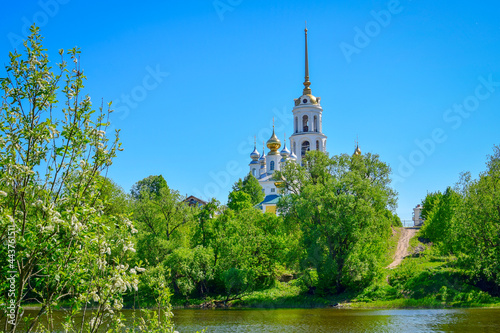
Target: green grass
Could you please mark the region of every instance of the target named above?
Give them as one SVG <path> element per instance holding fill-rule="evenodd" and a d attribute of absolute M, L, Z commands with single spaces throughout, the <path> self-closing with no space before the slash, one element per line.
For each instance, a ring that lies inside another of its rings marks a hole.
<path fill-rule="evenodd" d="M 383 267 L 387 266 L 393 262 L 394 255 L 396 251 L 399 239 L 401 235 L 402 227 L 393 227 L 393 231 L 388 243 L 388 247 L 387 251 L 386 260 L 382 263 Z"/>
<path fill-rule="evenodd" d="M 467 275 L 455 266 L 456 258 L 451 256 L 443 256 L 434 248 L 428 244 L 419 243 L 418 235 L 410 240 L 410 249 L 421 245 L 426 249 L 417 255 L 406 257 L 399 266 L 392 270 L 385 270 L 385 279 L 379 279 L 354 298 L 351 307 L 412 308 L 472 307 L 481 307 L 500 306 L 500 299 L 492 296 L 469 283 L 469 279 Z"/>

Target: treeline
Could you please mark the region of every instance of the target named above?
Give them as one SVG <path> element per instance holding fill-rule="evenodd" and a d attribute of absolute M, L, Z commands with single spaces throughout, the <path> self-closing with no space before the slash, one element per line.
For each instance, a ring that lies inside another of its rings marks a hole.
<path fill-rule="evenodd" d="M 279 271 L 284 269 L 293 249 L 295 235 L 284 224 L 282 219 L 270 214 L 264 214 L 252 207 L 262 200 L 262 192 L 257 180 L 250 176 L 236 184 L 228 205 L 224 206 L 214 199 L 202 207 L 190 206 L 176 190 L 170 189 L 162 176 L 150 176 L 136 183 L 133 187 L 130 202 L 130 213 L 138 231 L 136 238 L 136 259 L 144 263 L 147 270 L 143 276 L 146 280 L 150 274 L 164 274 L 170 282 L 170 288 L 175 294 L 184 298 L 202 298 L 208 295 L 223 295 L 227 301 L 259 287 L 263 287 L 271 285 Z M 149 294 L 140 292 L 140 297 L 147 298 Z"/>
<path fill-rule="evenodd" d="M 390 168 L 375 155 L 355 156 L 342 155 L 329 158 L 320 152 L 309 152 L 304 160 L 304 167 L 291 163 L 276 175 L 285 193 L 279 204 L 279 216 L 262 212 L 255 207 L 264 197 L 257 179 L 250 174 L 243 180 L 236 182 L 225 206 L 213 199 L 205 207 L 190 207 L 176 190 L 170 189 L 162 176 L 151 176 L 138 182 L 133 186 L 129 206 L 132 219 L 138 231 L 136 235 L 136 260 L 143 262 L 148 269 L 142 278 L 147 278 L 149 274 L 165 274 L 175 294 L 186 299 L 211 297 L 226 301 L 240 297 L 254 290 L 273 286 L 278 280 L 294 278 L 310 291 L 331 294 L 365 288 L 380 272 L 385 258 L 392 225 L 400 225 L 401 221 L 388 209 L 395 206 L 396 194 L 389 186 Z"/>
<path fill-rule="evenodd" d="M 466 272 L 474 284 L 496 296 L 500 296 L 500 147 L 495 145 L 493 154 L 488 158 L 486 171 L 482 172 L 477 179 L 472 179 L 471 174 L 467 172 L 462 174 L 458 183 L 453 188 L 449 187 L 443 192 L 428 193 L 423 203 L 422 216 L 425 220 L 422 230 L 422 236 L 433 242 L 442 254 L 453 255 L 457 257 L 457 265 Z"/>

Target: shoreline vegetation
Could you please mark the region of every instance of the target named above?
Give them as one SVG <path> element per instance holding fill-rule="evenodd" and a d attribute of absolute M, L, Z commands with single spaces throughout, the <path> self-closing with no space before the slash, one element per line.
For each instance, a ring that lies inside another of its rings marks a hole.
<path fill-rule="evenodd" d="M 173 310 L 192 309 L 267 309 L 312 308 L 365 309 L 438 309 L 461 308 L 500 308 L 500 298 L 491 296 L 471 284 L 467 284 L 467 279 L 454 268 L 456 258 L 452 256 L 442 256 L 433 248 L 433 244 L 425 242 L 418 233 L 411 239 L 407 255 L 399 265 L 392 269 L 383 268 L 385 280 L 380 280 L 369 286 L 362 293 L 346 293 L 338 295 L 316 295 L 313 290 L 308 290 L 289 274 L 290 281 L 284 282 L 277 281 L 273 287 L 261 290 L 255 290 L 250 293 L 228 301 L 221 297 L 193 298 L 187 301 L 183 298 L 173 296 L 171 303 Z M 401 297 L 397 298 L 395 294 L 397 277 L 404 275 L 416 278 L 420 276 L 438 278 L 433 280 L 421 279 L 411 285 L 412 290 L 401 290 Z M 399 238 L 401 237 L 403 227 L 392 227 L 393 232 L 388 246 L 386 266 L 391 262 L 395 255 Z M 415 298 L 402 296 L 410 292 L 419 290 L 425 292 L 417 294 L 424 297 Z M 32 304 L 27 304 L 22 307 L 26 310 L 40 310 L 40 305 Z M 62 304 L 59 310 L 69 310 L 68 304 Z M 134 308 L 129 304 L 125 304 L 123 309 L 128 310 Z M 153 305 L 145 308 L 155 309 Z"/>
<path fill-rule="evenodd" d="M 314 295 L 297 285 L 296 280 L 292 279 L 288 282 L 277 282 L 275 286 L 268 289 L 254 291 L 238 299 L 227 302 L 220 298 L 208 299 L 191 299 L 187 303 L 185 299 L 177 298 L 172 299 L 173 309 L 204 309 L 227 308 L 281 309 L 286 308 L 321 308 L 362 309 L 435 309 L 458 308 L 500 308 L 500 298 L 493 297 L 471 284 L 467 283 L 467 277 L 461 274 L 454 266 L 456 259 L 452 256 L 440 256 L 431 244 L 420 241 L 418 234 L 410 240 L 409 253 L 397 267 L 393 269 L 384 268 L 385 280 L 377 281 L 359 294 L 349 293 L 331 296 Z M 402 227 L 394 227 L 388 250 L 388 263 L 393 259 L 397 246 L 398 240 L 401 235 Z M 406 288 L 401 285 L 399 280 L 404 275 L 409 283 Z M 403 297 L 412 292 L 416 293 L 419 298 Z M 402 288 L 400 298 L 395 295 L 398 287 Z"/>

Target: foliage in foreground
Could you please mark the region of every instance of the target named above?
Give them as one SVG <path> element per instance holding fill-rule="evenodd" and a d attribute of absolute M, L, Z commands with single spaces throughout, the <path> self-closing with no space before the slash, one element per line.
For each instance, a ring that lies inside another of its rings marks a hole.
<path fill-rule="evenodd" d="M 71 326 L 76 315 L 83 314 L 82 322 L 71 331 L 97 332 L 103 324 L 118 325 L 121 319 L 116 313 L 123 307 L 123 295 L 138 290 L 138 273 L 143 269 L 133 264 L 134 241 L 133 234 L 137 231 L 128 217 L 111 202 L 107 194 L 113 195 L 113 186 L 103 177 L 120 147 L 117 131 L 113 140 L 107 138 L 109 107 L 93 108 L 90 97 L 83 95 L 85 77 L 79 65 L 80 50 L 72 49 L 67 52 L 72 68 L 63 59 L 64 51 L 60 50 L 61 62 L 54 71 L 41 43 L 42 39 L 36 27 L 32 27 L 31 34 L 25 42 L 25 53 L 10 53 L 10 63 L 6 67 L 7 76 L 0 79 L 2 92 L 0 114 L 0 230 L 0 276 L 9 278 L 0 280 L 0 302 L 5 321 L 3 331 L 16 332 L 22 321 L 26 332 L 43 331 L 40 321 L 42 316 L 48 316 L 47 330 L 53 327 L 52 312 L 63 302 L 72 309 L 67 324 Z M 23 317 L 24 303 L 37 303 L 41 305 L 34 317 Z M 170 328 L 172 323 L 159 319 Z"/>

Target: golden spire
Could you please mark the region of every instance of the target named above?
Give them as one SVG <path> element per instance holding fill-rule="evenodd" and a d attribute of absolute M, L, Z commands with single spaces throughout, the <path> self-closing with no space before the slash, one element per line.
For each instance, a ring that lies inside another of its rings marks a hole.
<path fill-rule="evenodd" d="M 305 82 L 303 83 L 305 87 L 303 91 L 303 95 L 307 95 L 312 93 L 311 89 L 310 88 L 311 83 L 309 80 L 309 74 L 308 55 L 308 45 L 307 34 L 308 30 L 307 27 L 307 23 L 306 21 L 305 32 Z"/>

